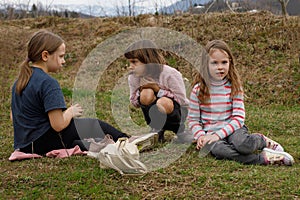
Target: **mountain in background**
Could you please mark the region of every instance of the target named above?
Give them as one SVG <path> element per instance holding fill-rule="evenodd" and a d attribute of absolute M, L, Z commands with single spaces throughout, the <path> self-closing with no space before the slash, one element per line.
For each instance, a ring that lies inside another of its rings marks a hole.
<path fill-rule="evenodd" d="M 159 10 L 159 13 L 167 14 L 182 13 L 188 12 L 193 13 L 204 13 L 210 6 L 209 12 L 221 12 L 229 9 L 224 0 L 220 0 L 215 2 L 211 8 L 210 5 L 214 0 L 181 0 L 169 6 L 163 8 Z M 267 10 L 275 14 L 281 14 L 281 6 L 278 0 L 231 0 L 229 2 L 230 6 L 234 11 L 241 12 L 259 10 Z M 300 15 L 300 0 L 289 0 L 287 7 L 287 11 L 289 15 Z"/>
<path fill-rule="evenodd" d="M 185 12 L 187 11 L 191 8 L 199 6 L 203 6 L 208 3 L 212 1 L 210 0 L 180 0 L 182 1 L 178 1 L 169 6 L 161 8 L 159 11 L 159 13 L 168 14 L 173 14 L 179 11 L 181 12 Z"/>
<path fill-rule="evenodd" d="M 22 4 L 17 5 L 9 3 L 4 4 L 0 4 L 0 18 L 5 19 L 13 19 L 27 17 L 48 16 L 46 15 L 69 17 L 79 17 L 83 18 L 92 17 L 101 17 L 135 16 L 142 14 L 176 14 L 187 13 L 200 14 L 206 12 L 209 7 L 209 12 L 222 12 L 230 9 L 223 0 L 217 0 L 211 7 L 212 0 L 180 0 L 168 6 L 152 6 L 132 5 L 130 12 L 128 5 L 117 6 L 115 5 L 108 6 L 100 3 L 96 4 L 87 4 L 89 3 L 63 5 L 61 4 L 55 4 L 48 7 L 41 4 L 29 6 Z M 278 15 L 281 15 L 281 6 L 278 0 L 231 0 L 230 3 L 232 11 L 240 12 L 266 10 Z M 300 15 L 300 0 L 290 0 L 287 7 L 287 11 L 289 15 Z"/>
<path fill-rule="evenodd" d="M 156 7 L 158 8 L 143 6 L 131 6 L 131 15 L 150 14 L 158 13 L 161 14 L 172 14 L 189 12 L 196 13 L 202 13 L 208 8 L 212 1 L 213 0 L 180 0 L 168 6 L 164 7 Z M 128 5 L 118 6 L 104 7 L 100 5 L 90 5 L 83 4 L 79 5 L 69 5 L 65 6 L 65 9 L 92 16 L 128 16 L 129 12 Z M 233 0 L 229 2 L 236 11 L 241 12 L 253 10 L 267 10 L 275 14 L 281 14 L 281 6 L 278 0 Z M 300 15 L 300 0 L 290 0 L 287 8 L 287 12 L 291 15 Z M 210 8 L 209 12 L 215 12 L 227 10 L 229 9 L 224 1 L 219 0 Z"/>

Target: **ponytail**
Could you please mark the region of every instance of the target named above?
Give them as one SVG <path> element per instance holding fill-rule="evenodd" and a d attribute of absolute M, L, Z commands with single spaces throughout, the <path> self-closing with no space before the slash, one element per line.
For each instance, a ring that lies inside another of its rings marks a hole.
<path fill-rule="evenodd" d="M 20 71 L 16 84 L 16 93 L 20 95 L 24 89 L 27 85 L 31 77 L 33 72 L 31 67 L 29 66 L 30 62 L 34 63 L 37 62 L 42 61 L 42 52 L 44 51 L 48 51 L 50 55 L 51 54 L 56 51 L 59 46 L 64 42 L 61 37 L 53 33 L 46 30 L 41 30 L 39 31 L 34 33 L 31 39 L 29 40 L 27 48 L 28 54 L 27 53 L 27 58 L 20 66 Z"/>
<path fill-rule="evenodd" d="M 16 93 L 19 95 L 21 95 L 22 92 L 28 83 L 30 78 L 32 74 L 32 69 L 29 64 L 30 60 L 29 58 L 24 61 L 23 62 L 20 66 L 20 73 L 19 73 L 16 85 Z"/>

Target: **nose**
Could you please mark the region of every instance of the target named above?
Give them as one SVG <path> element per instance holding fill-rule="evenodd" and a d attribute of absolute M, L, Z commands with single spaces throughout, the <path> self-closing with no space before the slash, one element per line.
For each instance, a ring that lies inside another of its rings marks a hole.
<path fill-rule="evenodd" d="M 221 63 L 217 63 L 219 64 L 215 64 L 217 65 L 217 69 L 222 69 L 223 67 Z"/>
<path fill-rule="evenodd" d="M 130 64 L 129 63 L 128 69 L 132 69 L 131 70 L 135 68 Z"/>

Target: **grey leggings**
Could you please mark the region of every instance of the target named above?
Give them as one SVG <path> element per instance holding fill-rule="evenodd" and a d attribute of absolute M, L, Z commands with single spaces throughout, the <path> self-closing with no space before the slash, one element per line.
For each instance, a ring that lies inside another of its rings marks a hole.
<path fill-rule="evenodd" d="M 224 139 L 216 142 L 215 146 L 211 150 L 212 155 L 219 159 L 224 159 L 233 160 L 245 164 L 256 164 L 261 165 L 265 163 L 263 156 L 259 153 L 254 152 L 258 150 L 262 150 L 265 146 L 266 148 L 266 143 L 262 136 L 258 134 L 249 134 L 247 126 L 243 126 L 243 127 L 237 130 L 232 134 Z"/>

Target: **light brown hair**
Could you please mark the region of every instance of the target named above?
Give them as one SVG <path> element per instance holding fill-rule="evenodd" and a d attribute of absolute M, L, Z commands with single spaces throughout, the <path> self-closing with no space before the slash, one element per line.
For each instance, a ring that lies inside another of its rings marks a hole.
<path fill-rule="evenodd" d="M 192 85 L 193 86 L 199 83 L 200 91 L 198 97 L 201 102 L 205 102 L 210 99 L 209 98 L 210 94 L 209 90 L 210 86 L 210 78 L 208 66 L 209 62 L 209 57 L 212 52 L 213 51 L 217 49 L 222 51 L 226 53 L 228 55 L 229 59 L 229 69 L 228 74 L 226 77 L 231 83 L 231 98 L 232 98 L 236 95 L 243 92 L 242 85 L 238 71 L 235 66 L 234 59 L 233 55 L 229 47 L 224 41 L 220 40 L 213 40 L 209 42 L 208 42 L 204 49 L 203 49 L 201 57 L 201 63 L 199 68 L 197 72 L 194 73 Z"/>
<path fill-rule="evenodd" d="M 30 78 L 32 74 L 32 69 L 30 66 L 30 62 L 34 63 L 42 60 L 42 52 L 47 50 L 50 55 L 54 53 L 64 42 L 62 38 L 59 36 L 49 31 L 45 30 L 41 30 L 36 32 L 35 32 L 29 41 L 27 47 L 27 58 L 21 63 L 20 67 L 20 71 L 17 79 L 16 88 L 16 92 L 20 95 L 28 83 Z"/>

